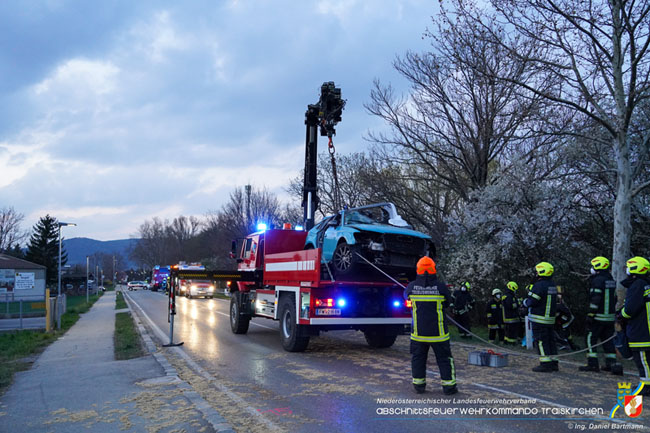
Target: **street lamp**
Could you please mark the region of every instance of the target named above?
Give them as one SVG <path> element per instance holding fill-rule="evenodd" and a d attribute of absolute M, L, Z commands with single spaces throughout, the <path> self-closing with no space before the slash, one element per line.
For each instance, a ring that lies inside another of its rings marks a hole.
<path fill-rule="evenodd" d="M 58 260 L 58 296 L 62 295 L 61 294 L 61 258 L 62 250 L 61 231 L 61 227 L 66 226 L 76 226 L 76 223 L 75 223 L 58 222 L 59 249 Z"/>

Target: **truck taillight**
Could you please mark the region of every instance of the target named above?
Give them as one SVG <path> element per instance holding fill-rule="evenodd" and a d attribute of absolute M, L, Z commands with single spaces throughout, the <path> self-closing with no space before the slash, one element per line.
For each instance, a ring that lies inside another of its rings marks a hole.
<path fill-rule="evenodd" d="M 333 307 L 334 305 L 334 299 L 330 298 L 326 298 L 328 299 L 315 299 L 315 306 L 318 307 Z"/>

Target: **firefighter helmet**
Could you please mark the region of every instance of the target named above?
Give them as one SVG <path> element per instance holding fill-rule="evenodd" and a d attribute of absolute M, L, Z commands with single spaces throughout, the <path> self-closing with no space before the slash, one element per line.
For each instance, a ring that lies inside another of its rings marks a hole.
<path fill-rule="evenodd" d="M 492 296 L 500 295 L 502 294 L 501 290 L 497 288 L 498 289 L 493 289 L 492 294 Z"/>
<path fill-rule="evenodd" d="M 516 282 L 512 281 L 511 281 L 507 283 L 507 288 L 512 291 L 514 292 L 518 290 L 518 285 Z"/>
<path fill-rule="evenodd" d="M 600 256 L 599 256 L 592 259 L 591 262 L 593 269 L 597 270 L 601 270 L 608 269 L 610 264 L 609 260 L 607 258 Z"/>
<path fill-rule="evenodd" d="M 428 256 L 423 256 L 417 263 L 417 274 L 420 275 L 427 273 L 432 274 L 436 274 L 436 266 L 434 261 Z"/>
<path fill-rule="evenodd" d="M 554 269 L 554 268 L 550 263 L 546 262 L 540 262 L 535 266 L 536 272 L 538 276 L 549 276 L 553 275 Z"/>
<path fill-rule="evenodd" d="M 642 275 L 647 273 L 650 268 L 650 263 L 647 259 L 637 256 L 630 259 L 626 262 L 627 270 L 629 274 L 637 274 Z"/>
<path fill-rule="evenodd" d="M 465 287 L 468 291 L 471 287 L 471 286 L 469 282 L 467 281 L 461 284 L 461 286 Z"/>

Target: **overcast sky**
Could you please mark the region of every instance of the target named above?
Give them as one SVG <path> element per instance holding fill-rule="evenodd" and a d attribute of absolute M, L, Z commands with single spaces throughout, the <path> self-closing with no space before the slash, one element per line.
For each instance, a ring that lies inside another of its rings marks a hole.
<path fill-rule="evenodd" d="M 25 215 L 24 229 L 30 229 L 39 217 L 49 214 L 62 221 L 76 222 L 78 226 L 64 229 L 64 236 L 112 240 L 133 236 L 142 222 L 155 216 L 169 219 L 181 214 L 199 216 L 222 206 L 234 188 L 248 183 L 269 189 L 288 200 L 284 187 L 304 166 L 304 113 L 308 104 L 317 102 L 321 83 L 334 80 L 348 102 L 334 142 L 339 153 L 366 150 L 365 132 L 383 127 L 380 121 L 363 110 L 375 77 L 404 91 L 407 83 L 392 70 L 392 61 L 407 50 L 424 51 L 430 42 L 421 39 L 438 2 L 421 0 L 223 1 L 85 1 L 46 0 L 0 4 L 0 207 L 11 206 Z"/>

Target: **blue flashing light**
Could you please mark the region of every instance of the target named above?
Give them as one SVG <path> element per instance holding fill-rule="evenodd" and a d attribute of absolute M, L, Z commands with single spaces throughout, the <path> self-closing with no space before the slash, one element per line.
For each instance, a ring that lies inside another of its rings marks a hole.
<path fill-rule="evenodd" d="M 295 228 L 296 231 L 303 231 L 304 227 L 301 225 L 296 225 Z"/>
<path fill-rule="evenodd" d="M 258 231 L 266 231 L 267 229 L 267 225 L 264 223 L 258 223 L 257 228 Z"/>
<path fill-rule="evenodd" d="M 397 300 L 394 300 L 393 303 L 393 307 L 397 308 L 401 306 L 401 302 Z"/>
<path fill-rule="evenodd" d="M 346 300 L 343 298 L 339 298 L 337 301 L 337 306 L 340 307 L 345 307 L 346 303 Z"/>

